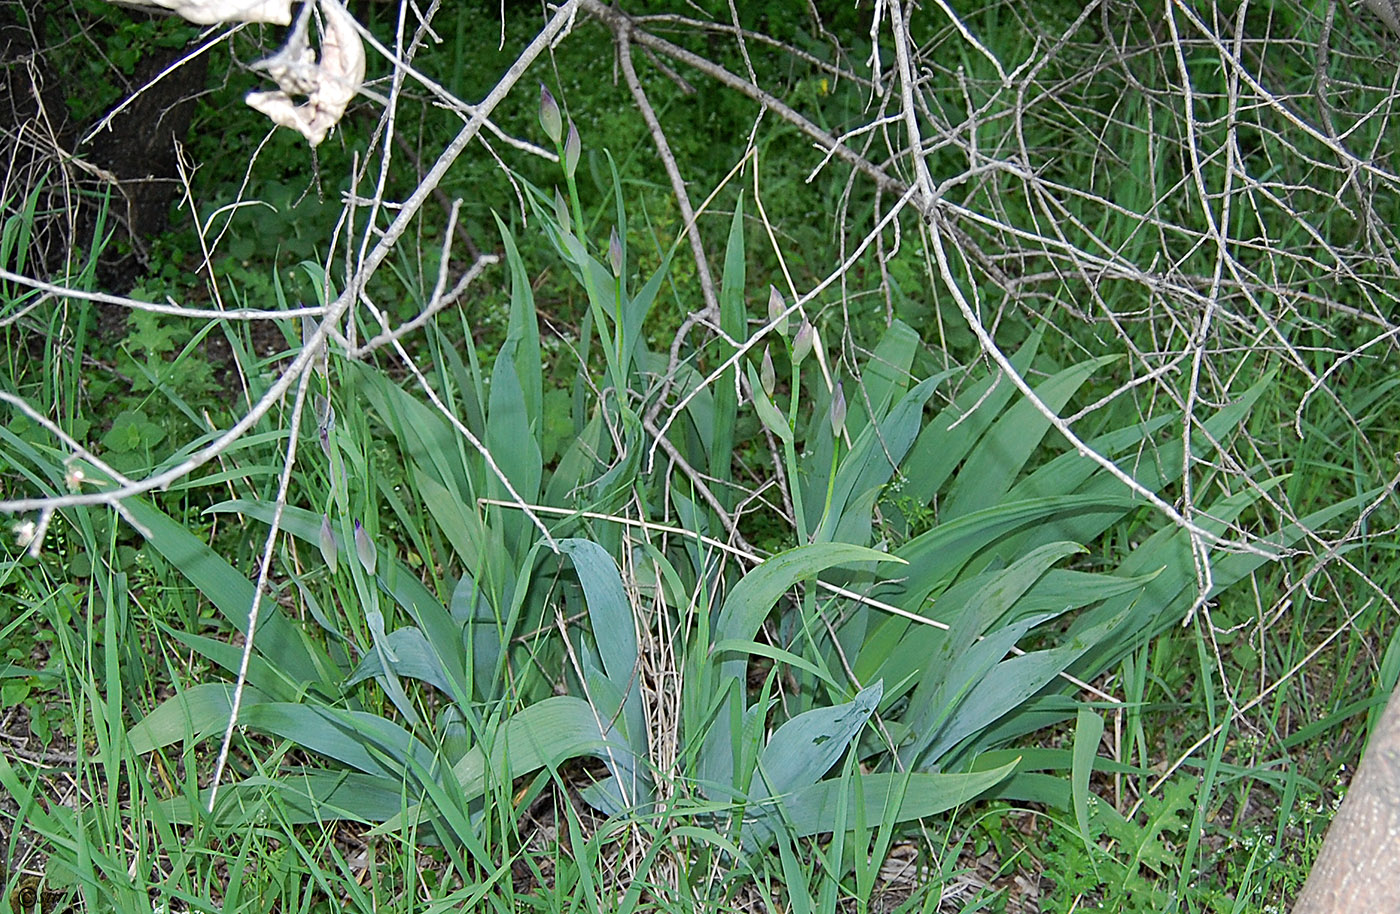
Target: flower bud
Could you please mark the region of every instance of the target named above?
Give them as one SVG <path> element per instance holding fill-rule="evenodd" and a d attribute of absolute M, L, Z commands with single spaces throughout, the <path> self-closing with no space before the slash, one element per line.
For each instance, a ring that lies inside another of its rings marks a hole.
<path fill-rule="evenodd" d="M 833 393 L 829 416 L 834 439 L 839 438 L 843 432 L 847 411 L 847 406 L 842 384 L 839 380 Z"/>
<path fill-rule="evenodd" d="M 377 553 L 374 545 L 358 518 L 354 524 L 354 535 L 356 552 L 361 563 L 368 574 L 374 575 L 377 559 Z"/>
<path fill-rule="evenodd" d="M 324 559 L 332 574 L 335 574 L 338 568 L 338 546 L 328 515 L 323 514 L 323 522 L 320 529 L 320 550 Z"/>
<path fill-rule="evenodd" d="M 624 267 L 624 257 L 622 243 L 615 225 L 610 232 L 608 255 L 609 263 L 615 277 L 620 278 Z"/>
<path fill-rule="evenodd" d="M 788 333 L 788 319 L 785 314 L 786 306 L 782 295 L 776 287 L 770 285 L 770 294 L 768 302 L 768 317 L 770 323 L 777 321 L 775 328 L 781 336 L 786 337 Z"/>
<path fill-rule="evenodd" d="M 576 126 L 571 118 L 569 125 L 569 130 L 564 146 L 564 168 L 566 177 L 573 179 L 581 154 L 581 140 Z"/>
<path fill-rule="evenodd" d="M 562 118 L 558 104 L 545 84 L 541 83 L 540 88 L 541 94 L 539 116 L 539 121 L 547 136 L 557 145 L 562 137 Z"/>
<path fill-rule="evenodd" d="M 812 351 L 815 338 L 815 328 L 808 320 L 804 319 L 799 327 L 793 343 L 792 359 L 794 366 L 800 365 L 801 361 Z"/>
<path fill-rule="evenodd" d="M 775 389 L 776 377 L 774 366 L 769 348 L 765 346 L 760 368 L 760 378 L 762 389 L 770 398 L 773 394 Z"/>
<path fill-rule="evenodd" d="M 744 368 L 747 376 L 755 410 L 763 426 L 785 443 L 789 444 L 793 443 L 793 431 L 786 418 L 774 405 L 765 391 L 763 382 L 752 364 L 745 364 Z"/>

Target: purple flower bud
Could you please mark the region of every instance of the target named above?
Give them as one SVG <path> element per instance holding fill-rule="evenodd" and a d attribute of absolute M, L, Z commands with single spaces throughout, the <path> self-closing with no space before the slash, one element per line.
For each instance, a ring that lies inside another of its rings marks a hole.
<path fill-rule="evenodd" d="M 782 295 L 776 287 L 770 285 L 770 294 L 768 302 L 768 318 L 770 323 L 777 321 L 776 330 L 781 336 L 786 337 L 788 333 L 788 319 L 785 314 L 786 306 Z"/>
<path fill-rule="evenodd" d="M 331 460 L 332 452 L 331 433 L 335 427 L 335 414 L 334 409 L 327 397 L 317 394 L 314 402 L 317 421 L 320 445 L 327 460 Z"/>
<path fill-rule="evenodd" d="M 572 179 L 575 173 L 581 153 L 581 140 L 576 125 L 571 119 L 569 123 L 569 130 L 564 146 L 564 168 L 566 177 Z"/>
<path fill-rule="evenodd" d="M 775 389 L 776 377 L 774 366 L 769 348 L 765 346 L 760 368 L 760 380 L 763 390 L 770 398 L 773 394 Z"/>
<path fill-rule="evenodd" d="M 829 416 L 834 438 L 839 438 L 843 430 L 847 413 L 847 406 L 842 384 L 839 380 L 833 393 Z"/>
<path fill-rule="evenodd" d="M 804 319 L 798 330 L 793 343 L 792 359 L 794 366 L 800 365 L 802 361 L 813 349 L 815 338 L 815 328 L 808 320 Z"/>
<path fill-rule="evenodd" d="M 539 121 L 547 136 L 557 145 L 562 137 L 562 119 L 559 107 L 551 92 L 542 82 L 540 88 L 541 95 L 539 115 Z"/>
<path fill-rule="evenodd" d="M 624 265 L 624 257 L 622 243 L 615 226 L 611 229 L 608 252 L 609 263 L 615 277 L 621 278 Z"/>
<path fill-rule="evenodd" d="M 359 559 L 368 574 L 374 575 L 377 559 L 377 553 L 374 545 L 358 518 L 354 524 L 354 535 L 356 551 Z"/>
<path fill-rule="evenodd" d="M 332 574 L 335 574 L 338 568 L 338 545 L 327 514 L 323 514 L 323 522 L 320 529 L 320 550 L 324 559 Z"/>

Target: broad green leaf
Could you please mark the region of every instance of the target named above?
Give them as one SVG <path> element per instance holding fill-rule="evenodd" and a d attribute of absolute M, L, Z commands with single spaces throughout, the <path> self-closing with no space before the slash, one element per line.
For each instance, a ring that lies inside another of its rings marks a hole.
<path fill-rule="evenodd" d="M 786 794 L 813 785 L 837 762 L 867 723 L 882 695 L 883 683 L 877 682 L 859 692 L 852 701 L 834 706 L 817 708 L 800 714 L 781 725 L 769 740 L 759 757 L 758 764 L 761 777 L 751 794 L 754 800 Z"/>
<path fill-rule="evenodd" d="M 669 271 L 674 252 L 674 247 L 666 252 L 658 268 L 632 299 L 623 299 L 623 325 L 626 347 L 624 351 L 625 366 L 640 361 L 645 348 L 645 335 L 642 330 L 644 323 L 669 275 Z"/>
<path fill-rule="evenodd" d="M 165 701 L 127 732 L 134 753 L 144 754 L 189 738 L 196 744 L 211 736 L 224 733 L 232 705 L 232 683 L 204 683 L 187 688 Z M 243 699 L 245 708 L 266 699 L 255 689 L 245 689 Z"/>
<path fill-rule="evenodd" d="M 298 682 L 283 674 L 256 650 L 248 663 L 247 682 L 273 700 L 295 700 L 305 691 L 306 683 Z M 162 628 L 175 640 L 187 646 L 225 670 L 231 676 L 236 675 L 242 664 L 243 648 L 215 638 L 202 636 L 167 628 Z M 320 692 L 331 695 L 338 694 L 340 684 L 350 667 L 326 666 L 315 684 Z"/>
<path fill-rule="evenodd" d="M 812 873 L 797 860 L 792 841 L 786 833 L 781 832 L 774 835 L 778 846 L 780 862 L 787 901 L 792 914 L 816 914 L 816 904 L 811 894 L 809 883 Z"/>
<path fill-rule="evenodd" d="M 988 791 L 986 799 L 1002 799 L 1030 803 L 1038 803 L 1052 809 L 1067 810 L 1071 803 L 1070 785 L 1062 775 L 1018 771 Z"/>
<path fill-rule="evenodd" d="M 950 520 L 997 504 L 1011 487 L 1051 427 L 1048 419 L 1029 400 L 1021 398 L 1001 416 L 970 453 L 940 506 L 940 517 Z M 1115 355 L 1083 362 L 1064 370 L 1035 386 L 1036 394 L 1049 409 L 1057 414 L 1092 373 L 1115 360 Z"/>
<path fill-rule="evenodd" d="M 1057 496 L 1000 505 L 938 525 L 902 546 L 895 554 L 909 563 L 907 575 L 898 583 L 885 585 L 878 589 L 876 597 L 919 613 L 927 596 L 938 587 L 951 581 L 955 573 L 975 555 L 1006 537 L 1037 524 L 1042 524 L 1064 517 L 1114 508 L 1125 510 L 1139 505 L 1131 496 L 1121 492 L 1096 496 Z"/>
<path fill-rule="evenodd" d="M 900 746 L 898 754 L 902 767 L 910 769 L 934 767 L 939 761 L 939 755 L 929 748 L 938 744 L 945 731 L 960 717 L 965 721 L 964 704 L 980 684 L 991 679 L 1001 681 L 1002 673 L 1000 662 L 1032 625 L 1030 620 L 1004 626 L 969 644 L 962 640 L 955 642 L 963 647 L 953 659 L 937 655 L 927 667 L 927 675 L 911 699 L 910 712 L 904 722 L 913 739 Z M 993 723 L 996 717 L 988 717 L 982 723 Z M 945 643 L 945 647 L 956 643 L 950 638 Z"/>
<path fill-rule="evenodd" d="M 973 800 L 1012 775 L 1016 767 L 1014 762 L 996 769 L 966 773 L 886 773 L 861 775 L 858 780 L 851 778 L 830 779 L 780 798 L 783 825 L 790 835 L 807 836 L 830 831 L 843 793 L 851 794 L 850 807 L 862 802 L 868 819 L 887 818 L 902 822 L 938 814 Z M 760 822 L 755 824 L 745 835 L 746 847 L 752 850 L 772 842 L 772 830 Z M 893 802 L 898 804 L 892 813 L 887 809 Z M 853 797 L 856 791 L 862 792 L 859 801 Z"/>
<path fill-rule="evenodd" d="M 378 715 L 366 712 L 335 709 L 323 706 L 282 702 L 267 702 L 254 705 L 240 713 L 240 724 L 256 731 L 284 738 L 307 750 L 366 773 L 403 783 L 410 777 L 410 757 L 425 771 L 437 767 L 433 752 L 404 728 Z"/>
<path fill-rule="evenodd" d="M 922 342 L 915 331 L 901 320 L 895 319 L 883 335 L 863 367 L 860 376 L 860 394 L 851 398 L 851 408 L 847 421 L 848 433 L 854 438 L 862 434 L 870 422 L 882 422 L 892 404 L 899 400 L 909 388 L 912 381 L 911 370 L 914 358 Z"/>
<path fill-rule="evenodd" d="M 493 211 L 494 217 L 502 238 L 511 278 L 511 309 L 506 338 L 513 343 L 514 366 L 522 393 L 525 413 L 529 421 L 538 427 L 542 414 L 543 393 L 540 338 L 531 283 L 510 231 Z"/>
<path fill-rule="evenodd" d="M 1014 386 L 1000 375 L 994 375 L 969 386 L 932 420 L 926 424 L 907 458 L 903 494 L 916 504 L 925 505 L 931 501 L 987 429 L 992 425 L 1016 392 Z M 1028 369 L 1043 335 L 1038 330 L 1010 359 L 1014 367 L 1022 372 Z"/>
<path fill-rule="evenodd" d="M 506 783 L 542 768 L 556 769 L 567 760 L 588 756 L 607 761 L 631 750 L 619 742 L 604 740 L 596 711 L 583 700 L 570 696 L 555 696 L 526 707 L 497 723 L 452 770 L 464 798 L 470 800 L 482 796 L 492 783 Z M 422 807 L 414 807 L 375 830 L 373 834 L 393 833 L 431 813 Z"/>
<path fill-rule="evenodd" d="M 1074 749 L 1067 748 L 1036 747 L 1032 746 L 989 750 L 979 753 L 971 767 L 974 770 L 986 770 L 1019 759 L 1017 772 L 1057 772 L 1063 774 L 1072 773 L 1075 760 Z M 1124 774 L 1139 778 L 1152 776 L 1154 772 L 1150 768 L 1117 761 L 1111 758 L 1094 757 L 1094 772 L 1101 774 Z M 1100 713 L 1092 706 L 1063 695 L 1075 708 L 1071 718 L 1077 720 L 1079 711 L 1087 708 L 1093 713 Z"/>
<path fill-rule="evenodd" d="M 1022 703 L 1014 715 L 1008 715 L 981 731 L 978 741 L 980 745 L 991 747 L 1008 745 L 1030 734 L 1074 720 L 1080 705 L 1076 698 L 1063 693 L 1070 688 L 1067 683 L 1065 689 L 1055 690 L 1047 689 Z M 995 767 L 996 752 L 1001 751 L 1017 755 L 1028 755 L 1024 750 L 984 750 L 972 763 L 973 768 L 983 767 L 982 760 L 988 758 L 987 766 Z M 1068 805 L 1061 805 L 1061 809 L 1069 809 Z"/>
<path fill-rule="evenodd" d="M 1096 452 L 1115 457 L 1121 468 L 1150 490 L 1159 492 L 1163 486 L 1180 478 L 1183 464 L 1181 447 L 1176 440 L 1163 447 L 1152 443 L 1151 435 L 1179 417 L 1169 413 L 1132 427 L 1102 436 L 1088 443 Z M 1075 492 L 1083 494 L 1122 492 L 1122 483 L 1076 453 L 1071 452 L 1060 456 L 1026 478 L 1008 493 L 1008 499 Z M 1057 519 L 1009 540 L 1002 548 L 1001 555 L 1010 556 L 1007 550 L 1032 548 L 1036 545 L 1058 539 L 1087 543 L 1095 540 L 1123 515 L 1110 511 Z M 1216 442 L 1227 441 L 1248 415 L 1253 406 L 1274 381 L 1272 371 L 1235 400 L 1204 420 L 1200 434 L 1193 435 L 1193 455 L 1209 462 Z"/>
<path fill-rule="evenodd" d="M 753 640 L 760 626 L 782 594 L 799 581 L 841 564 L 860 562 L 898 562 L 899 558 L 866 547 L 836 543 L 804 545 L 771 557 L 744 577 L 732 589 L 721 609 L 713 629 L 713 642 L 718 643 Z M 720 660 L 717 678 L 701 682 L 702 694 L 728 694 L 705 740 L 700 766 L 701 778 L 715 785 L 728 785 L 734 782 L 732 739 L 735 718 L 743 714 L 743 702 L 730 692 L 734 683 L 742 685 L 745 680 L 746 660 L 742 659 Z"/>
<path fill-rule="evenodd" d="M 397 439 L 406 458 L 434 474 L 438 482 L 448 489 L 459 502 L 465 500 L 464 495 L 469 489 L 469 473 L 460 449 L 464 442 L 441 414 L 400 388 L 385 376 L 365 366 L 356 365 L 349 370 L 357 392 L 363 395 Z"/>
<path fill-rule="evenodd" d="M 621 575 L 613 558 L 596 543 L 585 539 L 568 538 L 558 540 L 559 549 L 571 559 L 583 589 L 596 644 L 608 677 L 621 692 L 626 693 L 637 680 L 637 663 L 638 655 L 632 607 L 624 589 Z"/>
<path fill-rule="evenodd" d="M 509 635 L 503 628 L 502 622 L 477 583 L 468 573 L 464 573 L 455 587 L 451 598 L 450 611 L 453 620 L 462 626 L 462 640 L 467 668 L 467 685 L 470 695 L 477 699 L 492 700 L 500 697 L 501 684 L 495 680 L 494 673 L 501 659 L 502 645 Z"/>
<path fill-rule="evenodd" d="M 823 681 L 834 690 L 840 689 L 839 685 L 829 672 L 797 654 L 771 645 L 754 641 L 730 640 L 723 640 L 713 644 L 711 650 L 717 656 L 730 652 L 734 652 L 767 658 L 778 663 L 789 665 L 806 672 Z"/>
<path fill-rule="evenodd" d="M 1071 792 L 1074 812 L 1086 850 L 1094 844 L 1094 837 L 1090 830 L 1090 799 L 1089 782 L 1094 769 L 1104 728 L 1103 717 L 1090 708 L 1081 707 L 1078 714 L 1073 747 L 1073 760 L 1071 772 Z"/>
<path fill-rule="evenodd" d="M 733 341 L 743 341 L 748 335 L 744 293 L 746 274 L 743 223 L 743 199 L 741 194 L 736 204 L 729 232 L 719 297 L 721 330 Z M 715 487 L 726 507 L 732 507 L 733 496 L 725 483 L 731 479 L 734 441 L 733 432 L 737 415 L 738 365 L 726 370 L 717 380 L 714 387 L 714 423 L 712 440 L 708 442 L 710 473 L 721 484 Z M 720 342 L 718 356 L 721 360 L 732 356 L 732 346 Z"/>
<path fill-rule="evenodd" d="M 347 688 L 365 680 L 384 675 L 383 656 L 390 655 L 393 672 L 399 676 L 416 679 L 432 685 L 449 698 L 453 697 L 454 690 L 443 667 L 441 657 L 431 646 L 420 630 L 414 627 L 404 627 L 385 634 L 384 653 L 376 651 L 366 655 L 359 666 L 346 682 Z"/>
<path fill-rule="evenodd" d="M 378 566 L 376 578 L 379 584 L 409 615 L 421 630 L 429 646 L 439 657 L 439 666 L 456 688 L 466 690 L 466 684 L 456 682 L 457 671 L 464 671 L 467 665 L 463 644 L 462 625 L 454 620 L 445 606 L 421 583 L 413 572 L 392 556 L 382 556 Z M 310 545 L 318 545 L 320 516 L 304 509 L 286 507 L 282 517 L 282 529 L 288 534 Z M 235 500 L 213 506 L 209 512 L 234 512 L 269 523 L 274 510 L 272 504 Z M 469 692 L 453 691 L 453 699 L 462 700 Z M 343 552 L 350 547 L 345 544 L 340 544 Z"/>
<path fill-rule="evenodd" d="M 486 430 L 484 442 L 500 469 L 509 480 L 519 496 L 529 503 L 537 501 L 542 479 L 542 460 L 536 433 L 527 410 L 525 397 L 515 363 L 520 342 L 509 338 L 502 345 L 492 373 Z M 488 477 L 487 489 L 498 499 L 511 498 L 493 471 Z M 519 512 L 512 512 L 510 524 L 515 527 L 527 526 L 531 522 Z"/>
<path fill-rule="evenodd" d="M 865 545 L 869 541 L 874 498 L 891 479 L 907 454 L 921 427 L 924 406 L 936 388 L 950 373 L 944 373 L 919 383 L 876 423 L 868 424 L 857 436 L 848 454 L 841 459 L 832 489 L 830 512 L 813 538 L 818 542 L 837 540 Z"/>
<path fill-rule="evenodd" d="M 852 626 L 863 617 L 879 617 L 859 640 L 847 642 L 846 631 L 841 632 L 858 681 L 872 681 L 878 677 L 897 684 L 923 670 L 948 640 L 948 632 L 932 625 L 921 625 L 901 616 L 889 615 L 873 609 L 856 611 L 852 617 Z M 1048 620 L 1114 597 L 1138 592 L 1159 573 L 1160 569 L 1144 575 L 1129 577 L 1051 568 L 1018 599 L 1003 620 L 1007 624 L 1033 617 L 1042 625 Z M 963 578 L 943 592 L 924 611 L 925 616 L 948 625 L 956 624 L 968 610 L 977 592 L 1002 571 L 990 571 Z M 886 703 L 901 692 L 896 686 L 886 691 Z"/>
<path fill-rule="evenodd" d="M 347 820 L 373 824 L 384 821 L 402 812 L 408 802 L 416 798 L 417 794 L 407 794 L 401 780 L 394 780 L 343 769 L 333 770 L 313 768 L 280 772 L 276 777 L 255 776 L 220 787 L 213 816 L 208 816 L 209 790 L 203 790 L 196 806 L 187 795 L 175 797 L 160 803 L 160 814 L 177 823 L 213 822 L 225 827 L 245 823 L 261 814 L 269 816 L 274 807 L 279 818 L 291 824 L 320 824 L 330 820 Z"/>
<path fill-rule="evenodd" d="M 1057 646 L 1008 658 L 973 686 L 927 749 L 926 761 L 939 759 L 969 735 L 985 729 L 1002 717 L 1019 709 L 1023 703 L 1053 681 L 1089 650 L 1105 642 L 1133 611 L 1131 602 L 1118 613 L 1097 619 L 1090 625 L 1076 623 Z"/>
<path fill-rule="evenodd" d="M 599 789 L 592 796 L 602 803 L 597 808 L 609 815 L 616 815 L 628 810 L 644 814 L 652 800 L 651 780 L 638 765 L 638 759 L 646 759 L 646 734 L 642 720 L 633 727 L 624 711 L 624 694 L 605 674 L 587 662 L 585 668 L 586 697 L 608 739 L 620 745 L 628 745 L 628 751 L 609 753 L 605 759 L 610 776 L 596 785 Z"/>
<path fill-rule="evenodd" d="M 1007 500 L 1017 500 L 1078 492 L 1085 483 L 1098 478 L 1103 472 L 1101 467 L 1072 449 L 1036 469 L 1016 484 L 1006 495 Z M 1120 465 L 1136 474 L 1144 463 L 1155 464 L 1158 459 L 1151 453 L 1156 447 L 1149 444 L 1153 436 L 1178 419 L 1176 414 L 1168 413 L 1096 437 L 1084 443 L 1095 452 L 1116 459 L 1128 452 L 1127 459 L 1121 461 Z M 1138 479 L 1150 488 L 1157 488 L 1152 475 Z"/>
<path fill-rule="evenodd" d="M 267 701 L 255 690 L 245 690 L 238 724 L 255 731 L 284 738 L 305 749 L 373 775 L 402 783 L 406 755 L 412 754 L 421 765 L 432 766 L 433 754 L 400 726 L 367 712 L 342 711 L 314 705 Z M 128 732 L 134 752 L 146 753 L 189 737 L 196 743 L 224 733 L 231 712 L 233 686 L 222 682 L 192 687 L 168 700 Z"/>
<path fill-rule="evenodd" d="M 432 643 L 457 632 L 457 626 L 443 605 L 402 562 L 394 558 L 381 556 L 376 578 L 380 584 L 414 619 Z M 284 508 L 281 525 L 284 532 L 309 545 L 318 546 L 320 515 L 307 510 L 288 506 Z M 231 499 L 206 509 L 210 513 L 236 513 L 267 523 L 271 521 L 275 507 L 270 503 Z M 347 544 L 341 543 L 341 550 L 349 556 Z"/>
<path fill-rule="evenodd" d="M 837 543 L 826 543 L 801 546 L 773 556 L 751 571 L 734 587 L 722 607 L 715 626 L 716 640 L 735 639 L 750 640 L 781 595 L 799 581 L 816 575 L 837 565 L 865 562 L 903 562 L 904 558 L 861 546 Z"/>
<path fill-rule="evenodd" d="M 585 539 L 569 538 L 558 540 L 559 549 L 570 557 L 583 588 L 594 638 L 613 697 L 600 710 L 604 720 L 610 721 L 620 713 L 625 737 L 636 757 L 647 758 L 648 740 L 641 697 L 637 645 L 632 606 L 625 592 L 620 572 L 611 556 L 596 543 Z M 646 778 L 638 778 L 631 752 L 612 764 L 614 775 L 625 789 L 625 798 L 632 803 L 650 802 L 650 788 Z M 590 696 L 596 701 L 602 691 L 591 679 Z"/>
<path fill-rule="evenodd" d="M 556 233 L 553 237 L 559 252 L 570 266 L 583 287 L 587 296 L 595 331 L 599 334 L 612 383 L 619 389 L 625 389 L 627 378 L 619 357 L 621 352 L 616 341 L 621 329 L 622 304 L 619 300 L 616 280 L 609 269 L 592 256 L 578 238 L 571 233 Z"/>
<path fill-rule="evenodd" d="M 133 521 L 146 532 L 148 541 L 216 607 L 229 623 L 246 635 L 254 588 L 250 581 L 179 524 L 140 498 L 124 500 L 123 505 Z M 255 642 L 263 656 L 283 675 L 300 682 L 318 682 L 321 671 L 334 666 L 310 644 L 298 627 L 285 617 L 274 599 L 265 599 L 261 601 Z M 318 544 L 320 517 L 316 514 L 313 535 L 307 542 Z"/>
<path fill-rule="evenodd" d="M 397 672 L 398 660 L 389 646 L 382 613 L 375 607 L 367 607 L 363 616 L 371 637 L 371 652 L 379 658 L 378 668 L 379 684 L 403 720 L 410 726 L 416 728 L 421 725 L 421 720 L 403 687 Z"/>
<path fill-rule="evenodd" d="M 415 462 L 410 462 L 408 469 L 425 506 L 463 564 L 473 573 L 480 573 L 484 562 L 482 543 L 485 539 L 480 518 L 475 512 L 469 510 L 460 499 L 429 472 L 424 470 Z"/>

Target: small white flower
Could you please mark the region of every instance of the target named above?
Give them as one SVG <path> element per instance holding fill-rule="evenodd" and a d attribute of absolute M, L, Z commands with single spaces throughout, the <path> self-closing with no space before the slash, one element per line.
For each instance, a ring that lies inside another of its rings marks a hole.
<path fill-rule="evenodd" d="M 77 492 L 86 479 L 84 471 L 81 467 L 74 465 L 70 465 L 65 474 L 65 484 L 68 489 L 73 492 Z"/>
<path fill-rule="evenodd" d="M 12 525 L 11 529 L 15 537 L 17 545 L 22 549 L 28 547 L 33 541 L 37 532 L 37 524 L 32 520 L 25 520 L 27 521 L 17 522 Z"/>

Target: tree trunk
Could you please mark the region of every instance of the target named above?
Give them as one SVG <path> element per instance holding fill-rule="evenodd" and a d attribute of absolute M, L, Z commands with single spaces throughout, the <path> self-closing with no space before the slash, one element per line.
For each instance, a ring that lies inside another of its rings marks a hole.
<path fill-rule="evenodd" d="M 1337 914 L 1355 912 L 1400 912 L 1400 689 L 1396 690 L 1373 732 L 1349 790 L 1326 835 L 1323 846 L 1292 914 Z"/>

